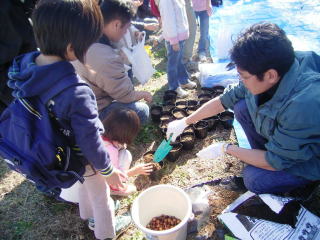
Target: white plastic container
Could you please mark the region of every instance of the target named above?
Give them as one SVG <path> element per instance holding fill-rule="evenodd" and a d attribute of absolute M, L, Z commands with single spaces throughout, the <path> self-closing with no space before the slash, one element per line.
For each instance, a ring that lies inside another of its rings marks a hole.
<path fill-rule="evenodd" d="M 137 227 L 143 232 L 148 240 L 185 240 L 187 235 L 187 223 L 192 217 L 192 205 L 189 196 L 180 188 L 170 185 L 158 185 L 149 188 L 142 192 L 134 201 L 131 210 L 132 218 Z M 162 231 L 156 231 L 146 228 L 146 225 L 150 222 L 153 217 L 157 217 L 163 215 L 163 214 L 173 216 L 180 219 L 182 221 L 177 225 L 170 229 Z"/>

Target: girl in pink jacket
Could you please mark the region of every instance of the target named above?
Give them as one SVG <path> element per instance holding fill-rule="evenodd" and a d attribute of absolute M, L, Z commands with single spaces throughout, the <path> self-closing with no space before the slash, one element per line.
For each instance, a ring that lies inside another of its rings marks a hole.
<path fill-rule="evenodd" d="M 111 161 L 114 167 L 121 171 L 125 173 L 128 177 L 138 175 L 149 175 L 153 169 L 152 164 L 143 164 L 130 168 L 132 160 L 132 156 L 129 150 L 125 149 L 127 144 L 131 144 L 138 133 L 140 128 L 140 120 L 136 112 L 127 108 L 116 108 L 111 111 L 103 121 L 105 131 L 102 137 L 104 141 L 106 147 Z M 122 189 L 118 189 L 114 186 L 110 186 L 111 191 L 111 195 L 126 196 L 130 195 L 136 191 L 136 187 L 132 184 L 125 184 L 125 187 Z"/>
<path fill-rule="evenodd" d="M 208 49 L 209 45 L 208 37 L 209 27 L 209 18 L 212 14 L 212 9 L 211 0 L 192 0 L 193 4 L 193 7 L 197 18 L 199 18 L 200 26 L 200 37 L 198 47 L 198 52 L 199 60 L 204 63 L 207 59 L 206 58 L 206 53 Z"/>

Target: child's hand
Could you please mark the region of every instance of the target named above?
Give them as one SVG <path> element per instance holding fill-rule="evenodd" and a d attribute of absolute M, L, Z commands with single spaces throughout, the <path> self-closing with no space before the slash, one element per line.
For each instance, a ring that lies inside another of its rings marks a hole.
<path fill-rule="evenodd" d="M 136 31 L 134 33 L 135 38 L 137 42 L 141 42 L 143 40 L 145 32 L 144 34 L 144 32 Z"/>
<path fill-rule="evenodd" d="M 141 6 L 143 3 L 143 1 L 137 0 L 133 0 L 133 6 L 137 8 Z"/>
<path fill-rule="evenodd" d="M 143 98 L 146 102 L 151 103 L 153 98 L 150 92 L 144 91 L 143 92 Z"/>
<path fill-rule="evenodd" d="M 179 43 L 175 43 L 177 44 L 173 44 L 172 47 L 173 51 L 177 52 L 180 51 L 180 47 Z"/>
<path fill-rule="evenodd" d="M 152 163 L 147 163 L 149 164 L 140 164 L 130 169 L 130 173 L 131 171 L 132 176 L 135 175 L 151 175 L 149 174 L 153 171 L 153 167 Z"/>
<path fill-rule="evenodd" d="M 117 189 L 122 189 L 124 188 L 124 184 L 123 183 L 127 181 L 127 175 L 122 172 L 119 170 L 114 168 L 113 173 L 110 175 L 106 177 L 106 181 L 110 187 L 111 186 L 112 186 Z"/>
<path fill-rule="evenodd" d="M 178 42 L 177 44 L 173 44 L 172 47 L 174 51 L 180 51 L 180 47 Z"/>

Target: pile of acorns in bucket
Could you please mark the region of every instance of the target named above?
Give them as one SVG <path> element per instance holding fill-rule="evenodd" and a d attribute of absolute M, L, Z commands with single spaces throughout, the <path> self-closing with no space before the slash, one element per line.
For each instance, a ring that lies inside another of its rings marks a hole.
<path fill-rule="evenodd" d="M 224 87 L 220 86 L 216 86 L 211 88 L 201 88 L 201 94 L 199 94 L 197 100 L 177 100 L 177 95 L 175 91 L 168 90 L 164 93 L 162 106 L 156 105 L 151 106 L 151 117 L 154 123 L 158 123 L 162 133 L 166 136 L 167 127 L 169 122 L 186 117 L 194 112 L 205 103 L 223 93 Z M 227 111 L 203 120 L 193 125 L 188 126 L 180 136 L 175 140 L 177 141 L 170 144 L 173 146 L 166 159 L 174 163 L 179 156 L 182 149 L 187 150 L 193 149 L 196 138 L 203 139 L 207 137 L 207 133 L 216 129 L 217 125 L 220 124 L 226 129 L 231 129 L 233 124 L 234 116 L 233 112 Z"/>

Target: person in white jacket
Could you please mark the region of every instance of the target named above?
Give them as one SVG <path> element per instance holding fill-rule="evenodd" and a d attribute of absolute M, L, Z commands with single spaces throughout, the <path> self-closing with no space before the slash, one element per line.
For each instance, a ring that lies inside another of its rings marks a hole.
<path fill-rule="evenodd" d="M 165 38 L 168 59 L 167 64 L 167 70 L 168 78 L 169 90 L 175 90 L 180 98 L 187 97 L 188 93 L 184 89 L 192 89 L 197 87 L 196 83 L 189 81 L 189 77 L 185 67 L 182 61 L 184 50 L 183 52 L 185 41 L 189 36 L 189 29 L 184 0 L 155 0 L 155 2 L 158 7 L 160 13 L 162 25 L 163 35 L 164 40 Z"/>

